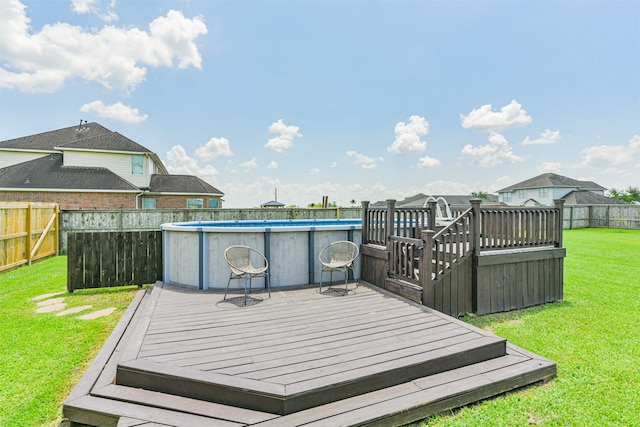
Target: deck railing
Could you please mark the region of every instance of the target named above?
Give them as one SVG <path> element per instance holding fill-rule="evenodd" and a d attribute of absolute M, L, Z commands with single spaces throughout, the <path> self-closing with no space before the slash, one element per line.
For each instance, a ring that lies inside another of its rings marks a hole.
<path fill-rule="evenodd" d="M 427 250 L 425 254 L 425 259 L 431 259 L 431 275 L 427 275 L 426 280 L 437 280 L 463 258 L 472 253 L 473 245 L 472 233 L 473 219 L 473 209 L 469 208 L 460 215 L 454 221 L 437 232 L 430 230 L 424 233 L 425 247 Z"/>
<path fill-rule="evenodd" d="M 549 246 L 562 247 L 562 204 L 559 200 L 554 207 L 514 207 L 486 208 L 480 209 L 480 215 L 479 250 L 507 249 L 520 247 L 543 246 Z"/>

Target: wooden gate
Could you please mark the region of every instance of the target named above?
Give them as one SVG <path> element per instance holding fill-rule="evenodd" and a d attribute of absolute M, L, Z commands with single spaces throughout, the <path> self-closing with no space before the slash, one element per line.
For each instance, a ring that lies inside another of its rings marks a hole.
<path fill-rule="evenodd" d="M 68 279 L 67 288 L 71 293 L 76 289 L 150 284 L 162 279 L 162 231 L 142 231 L 140 232 L 114 232 L 72 233 L 68 234 Z"/>
<path fill-rule="evenodd" d="M 27 202 L 9 203 L 0 202 L 0 272 L 49 256 L 59 254 L 59 208 L 57 204 L 49 203 L 31 203 Z"/>

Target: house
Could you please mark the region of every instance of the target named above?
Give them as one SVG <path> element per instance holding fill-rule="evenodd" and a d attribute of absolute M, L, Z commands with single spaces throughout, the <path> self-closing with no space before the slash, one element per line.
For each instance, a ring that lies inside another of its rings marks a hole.
<path fill-rule="evenodd" d="M 591 181 L 581 181 L 552 173 L 545 173 L 502 189 L 498 191 L 498 200 L 508 205 L 517 206 L 550 206 L 554 204 L 554 199 L 565 199 L 566 204 L 610 204 L 619 203 L 612 199 L 604 196 L 605 188 Z"/>
<path fill-rule="evenodd" d="M 455 210 L 466 209 L 470 207 L 470 200 L 476 197 L 469 195 L 433 195 L 429 196 L 422 193 L 417 194 L 406 198 L 402 200 L 397 200 L 395 206 L 398 208 L 420 208 L 424 207 L 427 200 L 430 197 L 437 199 L 441 197 L 445 199 L 450 208 Z M 482 201 L 482 206 L 493 205 L 498 205 L 497 196 L 489 194 L 487 199 Z M 369 205 L 371 207 L 376 208 L 387 207 L 387 201 L 378 201 Z"/>
<path fill-rule="evenodd" d="M 110 130 L 97 123 L 80 122 L 80 125 L 13 139 L 0 142 L 0 201 L 22 201 L 59 203 L 63 209 L 135 209 L 220 208 L 223 192 L 195 176 L 169 174 L 159 157 L 147 148 L 118 133 Z"/>

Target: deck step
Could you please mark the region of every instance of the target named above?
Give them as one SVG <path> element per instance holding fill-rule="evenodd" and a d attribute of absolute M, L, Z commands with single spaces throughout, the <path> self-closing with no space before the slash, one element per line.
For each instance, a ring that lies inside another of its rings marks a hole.
<path fill-rule="evenodd" d="M 143 359 L 119 362 L 116 377 L 116 384 L 141 389 L 283 415 L 400 384 L 428 375 L 432 375 L 500 357 L 506 355 L 506 339 L 494 336 L 478 336 L 468 340 L 461 336 L 395 352 L 391 351 L 386 355 L 345 362 L 343 367 L 328 373 L 316 370 L 316 375 L 303 377 L 293 376 L 280 380 L 242 378 L 235 376 L 159 363 Z"/>

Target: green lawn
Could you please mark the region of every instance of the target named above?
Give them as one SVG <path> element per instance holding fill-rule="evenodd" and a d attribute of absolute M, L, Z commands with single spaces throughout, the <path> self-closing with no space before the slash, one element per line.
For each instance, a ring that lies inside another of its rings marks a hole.
<path fill-rule="evenodd" d="M 118 308 L 112 315 L 92 320 L 77 320 L 78 315 L 57 316 L 53 313 L 36 313 L 37 303 L 31 299 L 39 295 L 66 291 L 66 256 L 59 256 L 0 274 L 0 387 L 0 425 L 13 427 L 56 426 L 61 423 L 61 404 L 93 359 L 137 291 L 137 287 L 77 291 L 72 294 L 64 293 L 67 308 L 83 305 L 93 305 L 91 311 L 111 307 Z"/>
<path fill-rule="evenodd" d="M 492 331 L 513 343 L 557 362 L 558 376 L 547 384 L 528 388 L 425 420 L 419 426 L 623 426 L 640 425 L 636 419 L 640 411 L 640 324 L 639 317 L 640 293 L 640 231 L 597 229 L 565 230 L 564 237 L 568 255 L 565 261 L 565 300 L 535 308 L 498 315 L 464 318 L 469 322 Z M 94 309 L 117 307 L 116 314 L 90 321 L 77 320 L 77 315 L 59 316 L 49 313 L 35 314 L 36 304 L 31 298 L 40 294 L 66 291 L 66 257 L 60 256 L 17 269 L 0 275 L 0 426 L 57 426 L 61 420 L 61 404 L 96 354 L 138 289 L 134 287 L 80 291 L 64 295 L 69 307 L 92 304 Z"/>
<path fill-rule="evenodd" d="M 535 386 L 458 410 L 454 413 L 432 417 L 419 425 L 424 426 L 632 426 L 640 423 L 640 231 L 599 229 L 565 230 L 564 241 L 566 249 L 564 301 L 505 314 L 465 318 L 469 323 L 488 329 L 512 343 L 555 361 L 558 366 L 558 375 L 554 380 L 542 386 Z"/>

